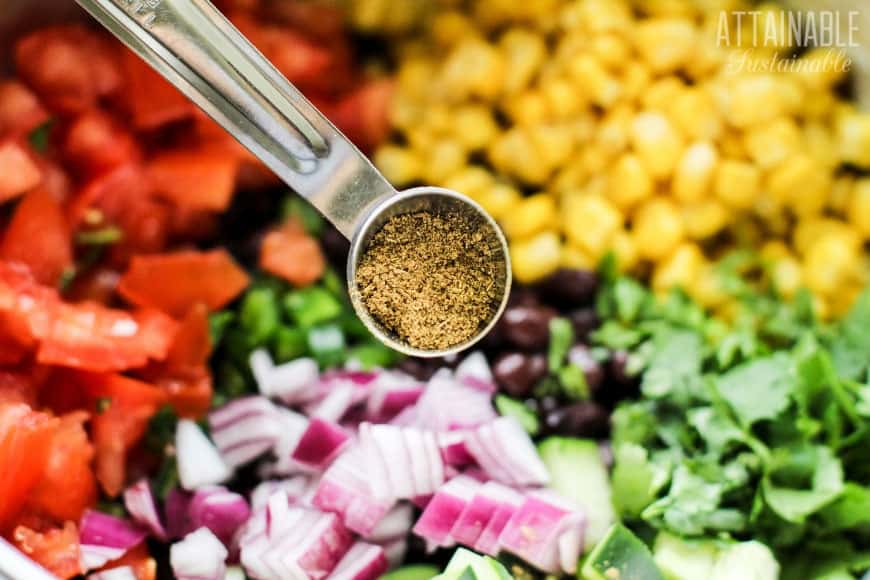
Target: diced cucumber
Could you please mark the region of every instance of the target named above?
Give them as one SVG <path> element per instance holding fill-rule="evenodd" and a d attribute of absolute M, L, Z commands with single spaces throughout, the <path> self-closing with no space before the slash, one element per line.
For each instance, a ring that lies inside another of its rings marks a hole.
<path fill-rule="evenodd" d="M 442 574 L 437 576 L 437 580 L 510 580 L 512 577 L 500 562 L 490 557 L 481 555 L 463 548 L 458 548 Z"/>
<path fill-rule="evenodd" d="M 748 541 L 731 545 L 722 551 L 717 559 L 710 575 L 710 580 L 775 580 L 779 578 L 780 566 L 770 549 L 765 545 L 756 541 Z"/>
<path fill-rule="evenodd" d="M 719 554 L 719 546 L 713 540 L 697 541 L 684 540 L 662 531 L 656 538 L 653 552 L 655 562 L 667 580 L 684 580 L 709 579 Z"/>
<path fill-rule="evenodd" d="M 570 438 L 550 437 L 539 444 L 538 451 L 551 476 L 551 487 L 558 493 L 584 509 L 588 519 L 588 525 L 586 533 L 586 551 L 591 550 L 601 539 L 616 519 L 612 503 L 608 471 L 602 460 L 597 442 L 591 440 Z"/>
<path fill-rule="evenodd" d="M 663 576 L 657 567 L 647 546 L 636 536 L 621 524 L 616 524 L 611 527 L 586 560 L 579 576 L 584 580 L 663 580 Z"/>
<path fill-rule="evenodd" d="M 308 332 L 307 337 L 308 349 L 319 363 L 321 367 L 326 368 L 338 365 L 343 361 L 345 346 L 345 337 L 340 327 L 336 324 L 327 324 L 311 328 Z"/>
<path fill-rule="evenodd" d="M 382 576 L 379 580 L 431 580 L 439 575 L 439 569 L 434 566 L 421 564 L 419 565 L 407 565 L 392 571 Z"/>

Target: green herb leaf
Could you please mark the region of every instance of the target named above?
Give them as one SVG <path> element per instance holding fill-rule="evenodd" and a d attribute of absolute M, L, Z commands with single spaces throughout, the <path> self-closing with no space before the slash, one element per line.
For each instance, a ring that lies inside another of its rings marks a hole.
<path fill-rule="evenodd" d="M 49 119 L 35 128 L 29 133 L 28 140 L 31 147 L 37 152 L 41 154 L 45 153 L 48 147 L 52 128 L 53 128 L 55 121 L 54 119 Z"/>
<path fill-rule="evenodd" d="M 561 389 L 567 398 L 574 400 L 588 400 L 590 397 L 590 390 L 583 369 L 573 364 L 569 364 L 559 370 L 557 374 Z"/>
<path fill-rule="evenodd" d="M 556 317 L 550 320 L 549 327 L 550 340 L 548 354 L 548 363 L 550 372 L 557 373 L 562 366 L 568 353 L 574 341 L 574 334 L 572 324 L 567 318 Z"/>
<path fill-rule="evenodd" d="M 739 366 L 718 378 L 715 382 L 718 392 L 734 411 L 742 425 L 748 427 L 761 419 L 774 419 L 788 407 L 794 379 L 790 358 L 785 353 L 779 353 L 770 357 L 757 359 Z"/>
<path fill-rule="evenodd" d="M 803 523 L 807 517 L 816 512 L 839 497 L 844 489 L 844 482 L 842 465 L 829 448 L 820 446 L 816 448 L 815 469 L 812 479 L 812 488 L 808 490 L 796 489 L 779 486 L 773 483 L 770 475 L 762 481 L 762 488 L 766 502 L 774 512 L 787 521 L 798 523 Z"/>
<path fill-rule="evenodd" d="M 695 332 L 684 330 L 668 330 L 657 333 L 653 340 L 654 351 L 641 383 L 641 390 L 646 397 L 653 398 L 671 397 L 685 404 L 692 399 L 704 399 L 703 383 L 701 374 L 702 362 L 702 350 L 701 337 Z"/>

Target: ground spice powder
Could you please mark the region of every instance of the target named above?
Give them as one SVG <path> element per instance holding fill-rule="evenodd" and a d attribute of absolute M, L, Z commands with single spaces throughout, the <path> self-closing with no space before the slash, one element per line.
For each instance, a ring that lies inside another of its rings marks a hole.
<path fill-rule="evenodd" d="M 362 300 L 374 319 L 410 346 L 425 350 L 439 350 L 449 348 L 473 337 L 491 319 L 501 297 L 496 290 L 499 264 L 495 250 L 486 243 L 488 223 L 457 214 L 438 214 L 421 211 L 391 217 L 372 238 L 357 269 L 356 284 Z"/>

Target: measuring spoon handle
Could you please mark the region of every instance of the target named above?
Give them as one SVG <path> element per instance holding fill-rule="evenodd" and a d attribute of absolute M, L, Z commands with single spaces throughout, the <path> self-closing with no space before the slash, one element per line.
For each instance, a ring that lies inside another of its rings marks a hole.
<path fill-rule="evenodd" d="M 291 187 L 316 207 L 347 237 L 351 238 L 358 222 L 377 201 L 396 192 L 365 156 L 343 135 L 207 0 L 76 0 L 82 7 L 229 132 Z"/>

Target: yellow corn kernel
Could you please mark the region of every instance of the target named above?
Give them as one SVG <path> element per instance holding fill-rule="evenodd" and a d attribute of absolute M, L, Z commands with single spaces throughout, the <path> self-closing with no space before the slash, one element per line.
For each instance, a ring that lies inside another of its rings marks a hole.
<path fill-rule="evenodd" d="M 857 266 L 860 256 L 859 251 L 860 245 L 857 236 L 841 235 L 833 231 L 814 241 L 807 251 L 803 266 L 804 278 L 809 288 L 816 293 L 830 297 L 834 296 L 844 285 L 854 282 L 859 278 Z"/>
<path fill-rule="evenodd" d="M 693 19 L 697 17 L 697 12 L 700 3 L 695 0 L 634 0 L 637 9 L 646 15 L 657 17 L 676 17 L 689 18 Z"/>
<path fill-rule="evenodd" d="M 585 29 L 591 33 L 608 31 L 625 32 L 629 30 L 633 23 L 631 8 L 628 3 L 623 0 L 582 0 L 584 1 L 567 3 L 560 13 L 560 25 L 566 30 L 579 29 Z"/>
<path fill-rule="evenodd" d="M 499 41 L 499 48 L 504 56 L 505 67 L 504 86 L 506 92 L 510 94 L 525 89 L 531 81 L 544 61 L 547 53 L 547 49 L 543 36 L 534 32 L 521 28 L 513 28 L 504 33 Z"/>
<path fill-rule="evenodd" d="M 576 141 L 570 125 L 560 124 L 537 124 L 528 128 L 529 137 L 533 145 L 539 154 L 543 163 L 548 169 L 562 166 L 570 160 L 575 150 Z"/>
<path fill-rule="evenodd" d="M 834 93 L 828 90 L 816 90 L 808 89 L 801 105 L 800 111 L 805 118 L 816 120 L 821 120 L 829 118 L 833 109 L 837 103 L 837 98 Z"/>
<path fill-rule="evenodd" d="M 436 12 L 432 19 L 431 26 L 431 35 L 434 41 L 441 47 L 449 47 L 470 36 L 476 35 L 477 31 L 474 24 L 467 15 L 455 10 L 448 10 Z"/>
<path fill-rule="evenodd" d="M 759 252 L 759 254 L 764 260 L 771 261 L 785 257 L 789 257 L 791 255 L 788 246 L 781 240 L 767 240 L 762 246 Z"/>
<path fill-rule="evenodd" d="M 840 165 L 840 156 L 834 134 L 829 124 L 824 122 L 808 120 L 804 123 L 803 130 L 803 146 L 805 151 L 812 157 L 820 162 L 823 166 L 832 170 Z"/>
<path fill-rule="evenodd" d="M 459 142 L 447 139 L 440 139 L 427 151 L 423 171 L 423 178 L 430 183 L 436 184 L 443 183 L 452 175 L 460 171 L 466 166 L 467 152 Z"/>
<path fill-rule="evenodd" d="M 443 66 L 440 80 L 447 99 L 454 102 L 463 100 L 469 97 L 478 97 L 485 100 L 492 100 L 502 92 L 506 72 L 505 63 L 501 54 L 495 47 L 478 38 L 470 37 L 463 40 L 452 49 Z"/>
<path fill-rule="evenodd" d="M 712 237 L 724 229 L 728 221 L 729 211 L 722 203 L 713 198 L 709 198 L 684 205 L 682 209 L 682 214 L 687 237 L 696 240 L 702 240 Z"/>
<path fill-rule="evenodd" d="M 708 20 L 697 32 L 698 41 L 691 59 L 685 66 L 685 71 L 689 78 L 696 82 L 700 82 L 715 74 L 721 69 L 726 61 L 727 50 L 717 44 L 716 33 L 718 26 L 718 12 L 716 18 Z"/>
<path fill-rule="evenodd" d="M 655 178 L 666 178 L 672 174 L 683 153 L 684 145 L 683 141 L 667 117 L 660 113 L 648 112 L 639 113 L 633 121 L 631 129 L 632 145 L 649 172 Z"/>
<path fill-rule="evenodd" d="M 837 139 L 840 155 L 843 162 L 852 164 L 862 169 L 870 169 L 870 113 L 851 111 L 838 116 L 836 127 L 837 131 Z"/>
<path fill-rule="evenodd" d="M 826 206 L 830 211 L 841 216 L 846 216 L 849 212 L 849 207 L 851 202 L 856 180 L 852 175 L 841 175 L 835 178 L 832 184 L 830 194 Z M 849 218 L 856 227 L 857 224 Z"/>
<path fill-rule="evenodd" d="M 767 189 L 774 199 L 789 206 L 799 215 L 805 215 L 819 212 L 824 206 L 831 191 L 831 177 L 814 158 L 802 153 L 792 156 L 773 170 L 768 176 Z"/>
<path fill-rule="evenodd" d="M 714 190 L 716 197 L 729 206 L 738 209 L 747 209 L 753 206 L 760 192 L 761 172 L 757 167 L 748 162 L 730 159 L 725 159 L 720 164 L 717 170 L 714 182 Z"/>
<path fill-rule="evenodd" d="M 797 291 L 803 284 L 803 276 L 800 262 L 792 256 L 789 255 L 773 260 L 770 270 L 771 280 L 776 290 L 786 298 L 792 298 Z"/>
<path fill-rule="evenodd" d="M 513 273 L 516 278 L 517 282 L 528 284 L 541 280 L 558 269 L 560 260 L 560 242 L 559 237 L 555 232 L 546 231 L 526 240 L 515 241 L 510 244 L 510 251 Z"/>
<path fill-rule="evenodd" d="M 549 189 L 558 194 L 566 193 L 582 189 L 589 179 L 589 174 L 585 166 L 580 163 L 572 163 L 558 169 L 550 182 Z"/>
<path fill-rule="evenodd" d="M 508 117 L 517 125 L 528 125 L 537 124 L 545 121 L 549 114 L 547 101 L 539 90 L 530 89 L 515 95 L 507 97 L 504 101 L 503 108 Z"/>
<path fill-rule="evenodd" d="M 375 164 L 389 181 L 395 186 L 402 187 L 421 178 L 423 171 L 423 165 L 421 157 L 414 151 L 403 147 L 387 144 L 377 149 L 374 158 Z"/>
<path fill-rule="evenodd" d="M 826 217 L 820 217 L 806 216 L 798 221 L 793 231 L 793 244 L 798 253 L 805 256 L 808 251 L 815 241 L 829 235 L 834 234 L 841 236 L 848 236 L 851 230 L 845 222 L 837 219 Z"/>
<path fill-rule="evenodd" d="M 641 106 L 645 109 L 665 113 L 671 108 L 673 103 L 680 95 L 686 91 L 686 86 L 682 80 L 675 76 L 667 76 L 653 82 L 644 93 L 641 98 Z"/>
<path fill-rule="evenodd" d="M 612 33 L 599 35 L 593 37 L 589 48 L 592 55 L 600 61 L 605 66 L 613 70 L 619 69 L 631 60 L 631 50 L 627 43 L 619 35 Z"/>
<path fill-rule="evenodd" d="M 782 117 L 768 124 L 750 128 L 745 134 L 745 147 L 751 159 L 764 170 L 775 166 L 797 151 L 803 145 L 801 132 L 794 120 L 787 117 Z"/>
<path fill-rule="evenodd" d="M 607 198 L 624 212 L 630 211 L 634 206 L 652 195 L 654 188 L 654 182 L 644 166 L 636 155 L 628 153 L 621 156 L 611 167 L 608 174 L 607 191 Z"/>
<path fill-rule="evenodd" d="M 595 139 L 595 146 L 601 149 L 610 157 L 620 154 L 625 150 L 629 142 L 631 127 L 635 113 L 633 107 L 627 104 L 614 106 L 604 117 L 598 127 Z"/>
<path fill-rule="evenodd" d="M 720 137 L 718 143 L 718 147 L 722 156 L 727 158 L 738 159 L 748 159 L 748 154 L 746 150 L 743 135 L 741 132 L 726 129 Z"/>
<path fill-rule="evenodd" d="M 582 87 L 593 103 L 606 108 L 611 106 L 620 99 L 623 93 L 623 88 L 618 78 L 609 72 L 593 57 L 587 54 L 581 54 L 572 58 L 568 65 L 569 72 L 577 87 Z"/>
<path fill-rule="evenodd" d="M 586 105 L 584 94 L 576 88 L 572 82 L 563 78 L 555 78 L 541 83 L 540 87 L 540 91 L 546 104 L 547 110 L 556 120 L 567 119 L 579 113 Z"/>
<path fill-rule="evenodd" d="M 848 207 L 848 217 L 849 221 L 861 234 L 865 239 L 870 238 L 870 178 L 863 178 L 856 181 L 853 187 Z"/>
<path fill-rule="evenodd" d="M 621 81 L 625 98 L 629 101 L 634 101 L 640 98 L 646 92 L 652 81 L 652 75 L 649 69 L 643 62 L 635 60 L 631 60 L 626 63 L 622 72 Z"/>
<path fill-rule="evenodd" d="M 783 113 L 784 105 L 782 97 L 778 90 L 779 86 L 773 75 L 742 75 L 735 78 L 726 96 L 725 111 L 726 118 L 731 125 L 740 128 L 745 128 L 771 121 Z"/>
<path fill-rule="evenodd" d="M 495 183 L 495 177 L 485 168 L 478 166 L 470 165 L 454 173 L 447 179 L 443 182 L 443 186 L 447 188 L 464 194 L 478 201 Z"/>
<path fill-rule="evenodd" d="M 653 289 L 660 292 L 676 287 L 688 289 L 700 273 L 705 263 L 704 257 L 699 247 L 695 243 L 687 242 L 679 245 L 672 254 L 665 259 L 657 263 L 654 270 L 652 281 Z"/>
<path fill-rule="evenodd" d="M 495 138 L 499 131 L 499 127 L 494 118 L 490 109 L 482 105 L 464 105 L 456 109 L 453 114 L 454 129 L 453 136 L 458 141 L 469 151 L 477 151 L 482 149 Z"/>
<path fill-rule="evenodd" d="M 649 65 L 653 71 L 660 74 L 676 71 L 690 62 L 697 43 L 697 35 L 695 26 L 688 20 L 673 18 L 641 20 L 636 26 L 633 36 L 636 50 Z"/>
<path fill-rule="evenodd" d="M 633 270 L 637 264 L 639 259 L 636 245 L 632 236 L 627 231 L 620 229 L 613 237 L 610 249 L 616 257 L 617 263 L 617 267 L 620 272 L 627 272 Z"/>
<path fill-rule="evenodd" d="M 419 126 L 434 135 L 447 135 L 452 132 L 454 125 L 451 108 L 443 103 L 434 103 L 427 106 L 424 112 L 424 116 Z"/>
<path fill-rule="evenodd" d="M 602 257 L 608 248 L 615 233 L 622 228 L 623 216 L 615 207 L 602 197 L 583 193 L 567 194 L 563 199 L 561 214 L 563 231 L 568 239 L 596 259 Z"/>
<path fill-rule="evenodd" d="M 588 147 L 581 150 L 576 163 L 581 166 L 590 177 L 603 173 L 609 164 L 610 159 L 606 153 L 597 147 Z"/>
<path fill-rule="evenodd" d="M 660 260 L 669 255 L 683 239 L 684 233 L 683 223 L 678 207 L 669 199 L 662 197 L 657 197 L 646 201 L 636 211 L 633 220 L 632 235 L 640 257 L 652 260 Z"/>
<path fill-rule="evenodd" d="M 722 132 L 723 124 L 721 116 L 715 102 L 709 92 L 700 87 L 694 87 L 679 91 L 674 97 L 672 101 L 666 105 L 666 110 L 669 117 L 680 131 L 691 138 L 701 140 L 713 140 L 718 138 Z"/>
<path fill-rule="evenodd" d="M 397 93 L 412 98 L 418 99 L 425 98 L 431 89 L 431 82 L 436 73 L 436 64 L 432 59 L 426 58 L 416 57 L 404 59 L 401 64 L 397 73 Z"/>
<path fill-rule="evenodd" d="M 818 47 L 810 50 L 801 56 L 800 61 L 801 66 L 795 68 L 795 74 L 809 87 L 816 90 L 827 90 L 845 77 L 849 70 L 849 58 L 845 51 L 839 48 L 831 47 Z"/>
<path fill-rule="evenodd" d="M 389 115 L 391 124 L 396 128 L 402 130 L 408 130 L 418 126 L 422 123 L 424 115 L 425 108 L 417 99 L 412 98 L 398 90 L 391 102 L 390 106 Z"/>
<path fill-rule="evenodd" d="M 728 294 L 722 286 L 721 278 L 715 265 L 705 262 L 701 266 L 697 275 L 694 280 L 689 283 L 686 289 L 690 296 L 706 308 L 710 309 L 719 308 L 726 304 L 729 298 Z"/>
<path fill-rule="evenodd" d="M 709 142 L 704 141 L 691 144 L 685 151 L 675 171 L 672 187 L 673 195 L 682 202 L 697 202 L 709 193 L 713 177 L 718 163 L 718 152 L 713 144 Z"/>
<path fill-rule="evenodd" d="M 503 173 L 514 176 L 523 182 L 530 185 L 540 185 L 544 183 L 551 172 L 551 168 L 545 165 L 543 156 L 536 148 L 527 131 L 520 127 L 514 127 L 498 136 L 490 145 L 487 150 L 488 156 L 494 167 Z"/>
<path fill-rule="evenodd" d="M 407 129 L 405 135 L 411 147 L 419 152 L 427 152 L 433 148 L 435 144 L 441 137 L 433 132 L 421 122 L 419 125 Z"/>
<path fill-rule="evenodd" d="M 474 198 L 491 216 L 497 220 L 501 220 L 512 213 L 519 204 L 522 197 L 519 191 L 512 186 L 502 183 L 498 183 L 486 189 L 485 191 Z"/>
<path fill-rule="evenodd" d="M 832 296 L 828 299 L 829 311 L 829 315 L 831 319 L 836 319 L 840 318 L 849 312 L 855 301 L 861 293 L 865 286 L 856 283 L 847 285 L 839 290 L 836 294 Z"/>
<path fill-rule="evenodd" d="M 573 245 L 567 244 L 563 244 L 560 251 L 560 266 L 564 268 L 573 269 L 582 269 L 586 270 L 593 269 L 597 266 L 596 260 L 583 250 Z"/>
<path fill-rule="evenodd" d="M 557 221 L 557 210 L 554 196 L 544 193 L 539 193 L 523 199 L 516 205 L 511 213 L 502 217 L 501 225 L 505 233 L 511 240 L 528 238 L 551 226 Z"/>

